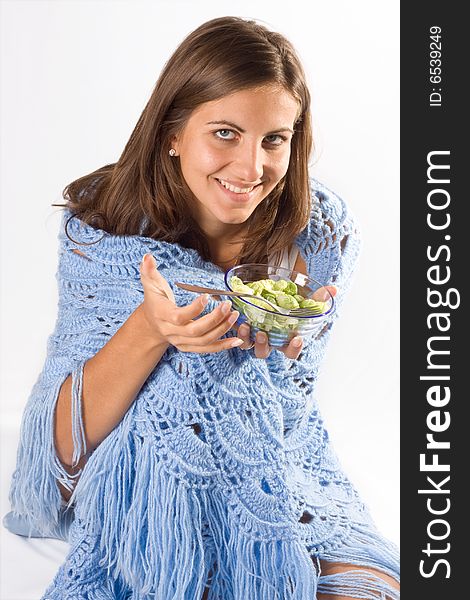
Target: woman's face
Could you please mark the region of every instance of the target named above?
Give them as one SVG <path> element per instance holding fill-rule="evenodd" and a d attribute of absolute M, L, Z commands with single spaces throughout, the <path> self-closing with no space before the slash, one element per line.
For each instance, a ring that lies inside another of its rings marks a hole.
<path fill-rule="evenodd" d="M 236 232 L 285 175 L 288 169 L 294 124 L 298 115 L 299 103 L 281 87 L 266 86 L 260 88 L 243 90 L 220 99 L 203 104 L 192 113 L 182 133 L 175 138 L 172 145 L 179 157 L 183 177 L 196 198 L 195 215 L 204 232 L 213 239 Z"/>

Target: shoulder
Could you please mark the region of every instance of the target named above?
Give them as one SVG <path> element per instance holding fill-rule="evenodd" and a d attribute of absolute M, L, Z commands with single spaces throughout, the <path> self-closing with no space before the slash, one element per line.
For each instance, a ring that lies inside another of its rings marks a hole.
<path fill-rule="evenodd" d="M 359 226 L 350 206 L 337 194 L 312 177 L 310 181 L 312 198 L 311 214 L 308 224 L 296 239 L 296 244 L 304 257 L 308 273 L 315 279 L 322 282 L 334 283 L 341 270 L 348 273 L 352 272 L 352 266 L 356 263 L 361 247 Z"/>
<path fill-rule="evenodd" d="M 78 218 L 70 209 L 65 208 L 62 215 L 61 225 L 58 236 L 61 243 L 66 244 L 89 245 L 97 243 L 105 237 L 112 237 L 103 230 L 93 227 Z"/>
<path fill-rule="evenodd" d="M 307 246 L 310 251 L 316 254 L 326 248 L 330 247 L 345 237 L 352 234 L 356 237 L 360 237 L 360 229 L 354 213 L 344 199 L 316 179 L 310 177 L 310 187 L 312 200 L 310 217 L 306 227 L 297 238 L 297 246 Z"/>
<path fill-rule="evenodd" d="M 160 270 L 178 265 L 187 265 L 197 262 L 198 254 L 196 250 L 187 249 L 177 244 L 138 235 L 114 235 L 84 222 L 67 209 L 63 212 L 59 235 L 59 277 L 63 274 L 66 267 L 70 272 L 82 273 L 83 265 L 94 266 L 98 274 L 107 276 L 118 280 L 139 279 L 139 266 L 144 254 L 151 253 L 157 261 Z M 85 263 L 83 259 L 89 259 Z"/>
<path fill-rule="evenodd" d="M 357 219 L 348 203 L 342 198 L 322 183 L 313 178 L 310 178 L 310 186 L 312 198 L 312 206 L 310 224 L 313 229 L 319 228 L 324 231 L 326 227 L 333 234 L 358 232 L 358 226 Z"/>

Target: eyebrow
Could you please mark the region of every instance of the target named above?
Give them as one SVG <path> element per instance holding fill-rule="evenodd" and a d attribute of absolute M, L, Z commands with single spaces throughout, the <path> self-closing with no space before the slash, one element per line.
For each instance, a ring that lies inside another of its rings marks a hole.
<path fill-rule="evenodd" d="M 246 133 L 246 130 L 245 130 L 236 124 L 232 122 L 225 120 L 218 120 L 216 121 L 210 121 L 205 124 L 210 125 L 225 125 L 238 130 L 241 133 Z M 274 133 L 289 132 L 293 134 L 295 133 L 291 128 L 287 127 L 281 127 L 265 134 L 265 135 L 269 135 Z"/>

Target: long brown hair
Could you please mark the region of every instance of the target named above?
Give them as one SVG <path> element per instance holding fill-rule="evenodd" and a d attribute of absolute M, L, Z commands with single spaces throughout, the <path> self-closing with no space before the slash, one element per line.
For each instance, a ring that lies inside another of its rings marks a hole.
<path fill-rule="evenodd" d="M 291 144 L 291 157 L 286 175 L 264 201 L 259 204 L 248 220 L 248 233 L 237 262 L 265 262 L 269 253 L 283 250 L 307 224 L 311 207 L 308 179 L 308 162 L 312 147 L 310 97 L 301 63 L 291 43 L 283 36 L 255 22 L 235 17 L 222 17 L 204 23 L 185 38 L 167 62 L 119 160 L 115 163 L 104 166 L 68 184 L 62 192 L 68 209 L 83 222 L 116 235 L 142 235 L 196 249 L 205 260 L 213 260 L 206 237 L 191 213 L 189 205 L 194 199 L 182 176 L 178 159 L 169 157 L 170 141 L 181 132 L 194 109 L 204 103 L 215 100 L 241 90 L 269 84 L 280 85 L 299 102 L 299 114 Z"/>

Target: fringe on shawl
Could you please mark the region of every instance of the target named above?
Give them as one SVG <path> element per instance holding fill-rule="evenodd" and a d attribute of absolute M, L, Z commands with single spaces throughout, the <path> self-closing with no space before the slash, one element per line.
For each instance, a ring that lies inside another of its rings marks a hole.
<path fill-rule="evenodd" d="M 230 515 L 225 497 L 214 487 L 196 490 L 169 472 L 169 463 L 162 462 L 153 437 L 140 437 L 130 431 L 134 412 L 130 409 L 114 434 L 104 440 L 89 460 L 70 500 L 76 503 L 76 513 L 86 524 L 88 532 L 99 536 L 99 563 L 96 568 L 102 570 L 102 586 L 87 587 L 87 600 L 109 600 L 114 597 L 110 589 L 110 580 L 123 581 L 132 591 L 134 597 L 149 595 L 162 600 L 200 599 L 206 584 L 210 581 L 209 600 L 227 599 L 274 600 L 312 600 L 317 592 L 342 594 L 369 600 L 396 600 L 399 594 L 382 580 L 360 570 L 326 576 L 318 576 L 308 550 L 301 541 L 255 541 L 244 534 Z M 40 381 L 36 384 L 24 415 L 18 460 L 11 495 L 14 510 L 26 518 L 30 526 L 46 534 L 57 531 L 61 524 L 61 498 L 56 479 L 72 490 L 76 480 L 66 472 L 57 457 L 54 445 L 54 411 L 64 374 L 50 387 Z M 393 545 L 387 546 L 382 538 L 365 527 L 355 526 L 354 532 L 341 548 L 321 555 L 322 560 L 347 563 L 364 567 L 376 568 L 396 578 L 398 559 Z M 81 410 L 81 393 L 84 364 L 80 364 L 72 373 L 72 411 L 75 461 L 86 451 Z M 47 598 L 63 598 L 64 589 L 58 585 Z"/>
<path fill-rule="evenodd" d="M 190 597 L 202 597 L 205 580 L 204 551 L 201 534 L 200 506 L 195 492 L 164 472 L 158 461 L 154 441 L 127 433 L 125 444 L 122 438 L 130 418 L 129 412 L 120 424 L 118 434 L 109 436 L 102 442 L 89 461 L 71 499 L 76 501 L 76 518 L 83 521 L 89 534 L 99 536 L 99 567 L 103 572 L 103 577 L 117 580 L 120 576 L 138 597 L 154 593 L 156 598 L 183 598 L 185 593 Z"/>
<path fill-rule="evenodd" d="M 369 600 L 397 600 L 400 594 L 383 580 L 362 569 L 374 568 L 398 579 L 398 555 L 394 546 L 365 526 L 353 525 L 353 532 L 340 548 L 321 554 L 321 560 L 357 565 L 360 569 L 319 577 L 309 552 L 301 541 L 255 541 L 244 534 L 230 515 L 226 499 L 215 487 L 195 489 L 169 472 L 169 463 L 162 462 L 153 437 L 140 437 L 129 430 L 133 415 L 132 408 L 118 427 L 115 435 L 108 436 L 91 457 L 75 489 L 70 502 L 77 502 L 77 515 L 81 515 L 89 532 L 99 536 L 99 563 L 95 567 L 101 571 L 102 585 L 87 587 L 87 600 L 109 600 L 116 597 L 111 590 L 121 580 L 135 597 L 149 595 L 162 600 L 200 599 L 206 584 L 210 582 L 209 600 L 229 599 L 272 600 L 312 600 L 317 593 L 338 594 Z M 61 498 L 56 479 L 72 489 L 75 483 L 58 460 L 54 445 L 54 410 L 64 375 L 49 387 L 39 381 L 35 387 L 23 419 L 18 461 L 11 494 L 14 510 L 26 518 L 30 526 L 46 534 L 57 531 L 61 524 Z M 72 407 L 74 455 L 76 461 L 86 450 L 81 411 L 81 395 L 83 368 L 83 363 L 72 372 Z M 59 580 L 46 598 L 65 598 Z"/>
<path fill-rule="evenodd" d="M 204 496 L 205 511 L 210 531 L 217 550 L 216 567 L 208 597 L 211 600 L 222 598 L 265 600 L 284 600 L 288 599 L 309 600 L 315 597 L 317 582 L 317 572 L 304 544 L 298 538 L 289 541 L 273 540 L 258 541 L 250 538 L 238 529 L 237 524 L 230 516 L 226 499 L 216 493 L 209 493 Z"/>
<path fill-rule="evenodd" d="M 207 582 L 211 581 L 210 598 L 231 598 L 257 600 L 295 598 L 299 600 L 312 600 L 315 594 L 317 575 L 306 548 L 299 540 L 258 542 L 245 535 L 230 516 L 226 500 L 215 486 L 196 489 L 170 472 L 171 465 L 160 460 L 154 439 L 129 433 L 125 436 L 110 436 L 102 442 L 89 461 L 74 493 L 77 519 L 85 521 L 88 533 L 99 537 L 100 559 L 99 566 L 103 571 L 103 578 L 122 579 L 137 597 L 149 595 L 160 600 L 201 599 Z"/>
<path fill-rule="evenodd" d="M 57 481 L 71 492 L 81 471 L 71 476 L 57 457 L 54 440 L 55 409 L 60 388 L 69 374 L 72 378 L 72 407 L 71 412 L 74 449 L 73 458 L 74 465 L 86 451 L 86 445 L 82 419 L 81 396 L 84 362 L 70 373 L 64 373 L 50 381 L 40 378 L 34 386 L 22 419 L 16 469 L 13 475 L 10 494 L 13 516 L 21 526 L 21 532 L 16 532 L 13 525 L 11 532 L 33 537 L 52 537 L 65 538 L 67 534 L 64 513 L 67 509 L 62 498 Z"/>
<path fill-rule="evenodd" d="M 123 581 L 136 598 L 147 597 L 162 600 L 201 600 L 206 585 L 210 583 L 209 600 L 268 600 L 313 600 L 318 592 L 330 594 L 347 592 L 351 597 L 372 600 L 397 600 L 399 594 L 383 580 L 362 570 L 320 577 L 315 567 L 315 557 L 301 539 L 258 541 L 246 534 L 232 515 L 227 499 L 217 485 L 195 488 L 172 472 L 174 465 L 168 457 L 161 457 L 154 438 L 139 436 L 129 430 L 133 415 L 126 415 L 118 434 L 104 440 L 88 463 L 74 493 L 77 505 L 77 518 L 83 521 L 89 534 L 98 537 L 99 557 L 97 568 L 102 569 L 103 589 L 107 580 Z M 348 563 L 366 568 L 375 568 L 397 579 L 398 559 L 396 548 L 367 526 L 354 525 L 350 536 L 339 549 L 319 555 L 322 560 Z M 88 599 L 96 600 L 91 593 Z"/>

